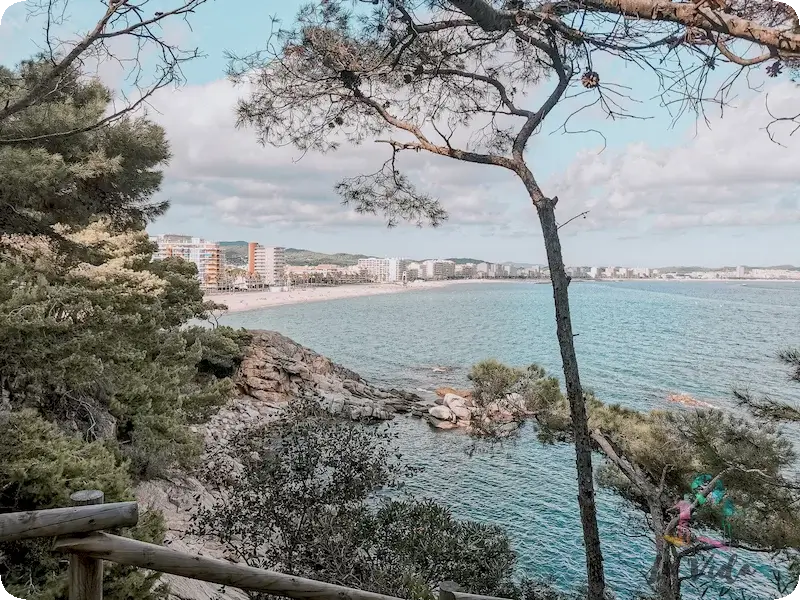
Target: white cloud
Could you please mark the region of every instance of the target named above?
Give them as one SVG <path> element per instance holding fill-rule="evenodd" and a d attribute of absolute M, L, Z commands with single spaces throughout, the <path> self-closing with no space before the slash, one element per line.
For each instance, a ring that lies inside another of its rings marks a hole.
<path fill-rule="evenodd" d="M 9 7 L 13 5 L 23 1 L 24 0 L 14 0 L 16 1 L 8 0 L 0 0 L 0 23 L 2 23 L 2 19 L 5 12 Z"/>
<path fill-rule="evenodd" d="M 276 148 L 259 146 L 254 131 L 235 128 L 234 103 L 245 92 L 224 81 L 161 92 L 153 103 L 158 111 L 150 116 L 165 127 L 172 147 L 173 158 L 167 171 L 163 193 L 172 200 L 174 206 L 199 207 L 211 218 L 240 227 L 261 227 L 265 225 L 320 227 L 378 226 L 384 222 L 382 217 L 358 215 L 350 208 L 342 206 L 333 188 L 340 179 L 376 171 L 390 155 L 386 146 L 368 142 L 360 146 L 343 144 L 340 150 L 326 154 L 301 152 L 292 147 Z M 440 198 L 450 213 L 449 226 L 492 225 L 507 223 L 511 218 L 506 212 L 511 201 L 498 188 L 504 181 L 515 183 L 511 175 L 494 168 L 469 165 L 422 153 L 406 153 L 400 160 L 400 165 L 416 184 Z"/>
<path fill-rule="evenodd" d="M 784 147 L 771 142 L 763 129 L 771 120 L 765 109 L 766 95 L 761 94 L 726 112 L 724 120 L 712 120 L 710 131 L 704 127 L 674 148 L 654 148 L 644 141 L 614 152 L 582 151 L 563 172 L 545 185 L 545 189 L 560 196 L 559 217 L 563 219 L 588 209 L 590 218 L 576 222 L 566 233 L 572 234 L 589 229 L 622 229 L 627 234 L 701 226 L 766 225 L 800 222 L 800 168 L 800 133 L 790 137 L 785 127 L 778 137 Z M 340 203 L 332 188 L 342 178 L 376 171 L 388 156 L 385 147 L 369 142 L 355 147 L 345 143 L 336 153 L 303 155 L 295 148 L 260 147 L 253 131 L 235 128 L 234 105 L 243 92 L 223 80 L 208 84 L 161 92 L 154 103 L 160 114 L 151 115 L 166 127 L 174 157 L 168 170 L 163 193 L 185 214 L 242 227 L 274 226 L 336 229 L 344 227 L 380 225 L 382 218 L 358 215 Z M 504 169 L 462 163 L 421 153 L 403 155 L 400 166 L 421 187 L 439 197 L 452 216 L 448 227 L 477 226 L 484 232 L 509 237 L 538 233 L 536 218 L 518 182 Z M 768 104 L 775 114 L 789 114 L 797 88 L 788 82 L 771 88 Z"/>
<path fill-rule="evenodd" d="M 591 210 L 585 227 L 602 228 L 619 225 L 640 230 L 685 228 L 697 226 L 738 226 L 800 223 L 800 134 L 790 135 L 792 127 L 788 122 L 773 128 L 780 145 L 770 140 L 764 128 L 772 121 L 766 107 L 766 101 L 774 115 L 797 114 L 797 85 L 787 82 L 772 87 L 770 93 L 754 95 L 735 109 L 726 110 L 724 118 L 713 118 L 709 129 L 702 124 L 697 132 L 675 147 L 655 149 L 643 142 L 631 145 L 620 151 L 585 151 L 579 154 L 569 167 L 550 182 L 550 186 L 570 211 Z"/>

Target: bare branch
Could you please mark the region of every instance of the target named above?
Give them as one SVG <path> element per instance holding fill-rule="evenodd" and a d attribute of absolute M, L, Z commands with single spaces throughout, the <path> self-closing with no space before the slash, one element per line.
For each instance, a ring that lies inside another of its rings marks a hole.
<path fill-rule="evenodd" d="M 586 215 L 591 211 L 586 211 L 582 212 L 575 216 L 569 219 L 565 222 L 564 223 L 559 225 L 558 228 L 559 230 L 567 225 L 571 222 L 580 218 L 586 218 Z"/>
<path fill-rule="evenodd" d="M 116 60 L 121 64 L 131 64 L 136 71 L 131 84 L 138 90 L 137 98 L 123 107 L 87 126 L 29 137 L 21 136 L 0 137 L 0 143 L 15 144 L 52 138 L 62 138 L 96 129 L 125 116 L 145 105 L 154 92 L 170 84 L 182 82 L 181 65 L 201 55 L 197 50 L 183 50 L 167 42 L 153 27 L 160 27 L 165 20 L 177 17 L 185 18 L 207 0 L 180 0 L 177 8 L 155 13 L 153 17 L 143 18 L 145 0 L 136 5 L 132 0 L 110 1 L 96 24 L 76 42 L 66 54 L 60 55 L 53 42 L 52 25 L 64 18 L 54 17 L 55 0 L 47 0 L 41 10 L 46 13 L 45 33 L 51 67 L 42 77 L 19 98 L 10 98 L 0 110 L 0 133 L 8 120 L 21 111 L 45 101 L 60 89 L 61 85 L 68 73 L 81 68 L 89 56 L 96 55 L 106 60 Z M 138 56 L 149 44 L 157 48 L 161 61 L 157 69 L 158 75 L 152 82 L 145 84 L 142 79 L 142 67 Z M 118 58 L 107 45 L 109 41 L 127 37 L 136 41 L 137 55 L 132 58 Z"/>
<path fill-rule="evenodd" d="M 471 18 L 486 31 L 503 31 L 521 23 L 539 24 L 544 23 L 551 24 L 559 12 L 567 14 L 581 10 L 590 10 L 621 15 L 627 18 L 677 23 L 687 27 L 725 35 L 756 43 L 777 53 L 795 56 L 800 55 L 800 32 L 776 29 L 745 18 L 708 8 L 700 3 L 679 3 L 666 0 L 590 0 L 558 2 L 543 6 L 543 10 L 501 10 L 493 7 L 485 0 L 448 0 L 450 4 Z"/>

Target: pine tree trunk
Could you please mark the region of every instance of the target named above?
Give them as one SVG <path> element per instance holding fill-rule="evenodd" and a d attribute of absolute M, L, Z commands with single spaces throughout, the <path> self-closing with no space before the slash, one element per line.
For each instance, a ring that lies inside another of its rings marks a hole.
<path fill-rule="evenodd" d="M 578 482 L 578 498 L 586 555 L 588 586 L 588 600 L 600 600 L 604 598 L 605 586 L 601 545 L 597 521 L 590 436 L 586 409 L 574 345 L 568 293 L 569 278 L 566 273 L 554 210 L 555 201 L 544 197 L 532 177 L 523 179 L 537 209 L 545 244 L 553 291 L 556 317 L 557 335 L 562 358 L 563 369 L 573 428 Z"/>
<path fill-rule="evenodd" d="M 655 592 L 658 600 L 678 600 L 680 593 L 680 585 L 676 568 L 676 563 L 672 558 L 670 551 L 670 546 L 664 539 L 665 527 L 660 504 L 657 498 L 651 498 L 648 502 L 656 548 L 656 556 L 648 578 L 648 582 Z M 676 591 L 676 584 L 679 586 Z"/>

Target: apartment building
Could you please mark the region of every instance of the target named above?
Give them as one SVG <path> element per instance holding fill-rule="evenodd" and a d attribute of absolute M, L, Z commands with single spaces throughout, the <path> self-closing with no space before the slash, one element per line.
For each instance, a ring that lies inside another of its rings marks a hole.
<path fill-rule="evenodd" d="M 156 243 L 158 248 L 152 260 L 162 260 L 172 257 L 179 257 L 195 264 L 198 271 L 198 278 L 204 288 L 215 289 L 219 286 L 223 276 L 224 258 L 219 243 L 208 241 L 198 237 L 172 234 L 165 234 L 150 237 L 150 241 Z"/>
<path fill-rule="evenodd" d="M 440 280 L 453 279 L 455 276 L 455 265 L 454 261 L 446 260 L 426 260 L 421 265 L 421 277 L 430 280 Z"/>
<path fill-rule="evenodd" d="M 368 278 L 376 282 L 385 282 L 390 281 L 390 259 L 372 258 L 365 259 L 359 259 L 357 265 L 365 274 Z M 395 265 L 395 272 L 397 268 L 397 265 Z"/>
<path fill-rule="evenodd" d="M 284 248 L 280 247 L 264 246 L 256 242 L 250 242 L 248 245 L 248 275 L 253 276 L 257 276 L 263 282 L 268 285 L 280 285 L 285 281 L 286 269 L 285 253 Z"/>
<path fill-rule="evenodd" d="M 404 273 L 408 280 L 408 267 L 412 261 L 408 259 L 400 258 L 389 258 L 388 276 L 388 282 L 396 282 L 404 280 Z"/>

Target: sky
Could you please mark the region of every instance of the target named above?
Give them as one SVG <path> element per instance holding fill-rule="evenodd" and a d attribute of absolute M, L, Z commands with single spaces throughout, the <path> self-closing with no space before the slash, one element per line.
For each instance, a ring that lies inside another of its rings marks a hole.
<path fill-rule="evenodd" d="M 254 131 L 235 127 L 234 103 L 247 92 L 225 80 L 225 50 L 241 54 L 263 48 L 273 16 L 290 23 L 299 4 L 296 0 L 210 0 L 191 15 L 191 30 L 177 23 L 166 33 L 186 46 L 198 46 L 206 56 L 185 66 L 186 85 L 158 92 L 148 116 L 165 127 L 173 152 L 158 199 L 170 199 L 170 211 L 147 229 L 152 233 L 183 233 L 218 240 L 241 240 L 327 252 L 352 252 L 379 256 L 440 257 L 472 257 L 490 261 L 547 262 L 536 215 L 521 183 L 502 169 L 418 154 L 402 160 L 403 170 L 421 187 L 441 199 L 451 218 L 437 230 L 404 225 L 389 231 L 380 218 L 361 217 L 342 205 L 332 188 L 341 178 L 376 171 L 387 157 L 384 148 L 369 141 L 324 155 L 258 145 Z M 800 134 L 781 137 L 783 146 L 771 142 L 763 129 L 770 121 L 765 99 L 774 113 L 800 112 L 800 89 L 786 78 L 755 80 L 763 85 L 760 94 L 741 88 L 733 107 L 699 125 L 689 116 L 673 125 L 669 113 L 652 98 L 656 91 L 654 78 L 634 68 L 600 65 L 601 76 L 629 86 L 642 101 L 636 110 L 645 120 L 610 120 L 595 112 L 573 122 L 574 130 L 596 129 L 604 133 L 606 145 L 597 134 L 565 134 L 557 130 L 576 105 L 565 104 L 551 113 L 541 132 L 531 139 L 527 159 L 546 194 L 559 196 L 558 215 L 560 222 L 588 210 L 587 218 L 574 220 L 562 230 L 565 263 L 573 265 L 659 266 L 676 265 L 749 265 L 800 264 Z M 31 0 L 10 6 L 0 22 L 0 63 L 10 66 L 36 51 L 43 41 L 42 20 L 31 16 Z M 63 33 L 83 31 L 98 19 L 97 0 L 70 0 Z M 100 65 L 99 74 L 114 89 L 126 86 L 120 69 L 111 64 Z M 548 92 L 548 82 L 532 93 L 533 100 Z M 175 0 L 153 0 L 164 7 Z"/>

